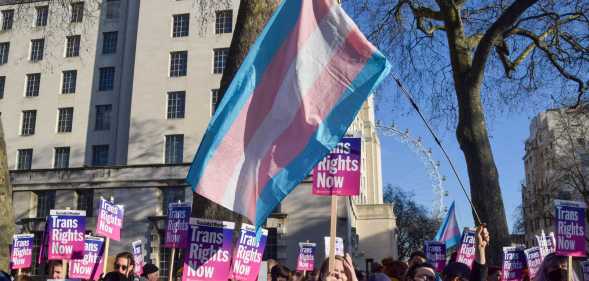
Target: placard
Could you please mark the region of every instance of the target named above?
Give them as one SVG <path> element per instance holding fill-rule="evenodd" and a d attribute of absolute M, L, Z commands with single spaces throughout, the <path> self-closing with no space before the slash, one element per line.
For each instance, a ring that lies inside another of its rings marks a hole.
<path fill-rule="evenodd" d="M 584 257 L 586 256 L 585 223 L 585 211 L 586 205 L 582 202 L 558 200 L 554 200 L 555 204 L 555 218 L 556 254 L 558 255 L 565 256 Z"/>
<path fill-rule="evenodd" d="M 134 269 L 134 273 L 139 276 L 143 273 L 144 260 L 142 247 L 142 243 L 141 239 L 136 241 L 132 242 L 132 253 L 134 258 L 135 264 Z"/>
<path fill-rule="evenodd" d="M 524 252 L 526 257 L 526 261 L 529 273 L 530 280 L 533 280 L 537 274 L 538 270 L 539 269 L 542 262 L 543 258 L 540 247 L 533 247 L 529 249 L 526 249 Z"/>
<path fill-rule="evenodd" d="M 50 210 L 50 214 L 47 219 L 48 228 L 48 260 L 62 260 L 79 259 L 83 258 L 84 252 L 85 226 L 86 218 L 85 219 L 86 212 L 78 210 Z"/>
<path fill-rule="evenodd" d="M 228 280 L 230 273 L 234 223 L 192 218 L 189 221 L 190 234 L 188 247 L 185 251 L 182 281 Z"/>
<path fill-rule="evenodd" d="M 344 257 L 344 243 L 342 238 L 340 237 L 336 237 L 335 242 L 335 255 L 338 256 Z M 324 237 L 325 251 L 325 257 L 327 258 L 329 257 L 330 249 L 330 237 L 328 236 Z"/>
<path fill-rule="evenodd" d="M 13 269 L 23 269 L 30 268 L 32 263 L 32 252 L 33 248 L 34 234 L 19 234 L 17 235 L 13 235 L 11 251 L 10 268 Z"/>
<path fill-rule="evenodd" d="M 426 256 L 429 263 L 434 266 L 437 272 L 442 272 L 446 265 L 446 249 L 445 242 L 437 241 L 424 241 L 424 252 Z"/>
<path fill-rule="evenodd" d="M 334 195 L 347 196 L 358 195 L 360 190 L 361 164 L 361 142 L 360 138 L 343 138 L 338 144 L 324 159 L 320 161 L 314 169 L 312 174 L 313 180 L 313 194 L 318 195 Z"/>
<path fill-rule="evenodd" d="M 536 238 L 542 255 L 542 259 L 551 253 L 555 253 L 556 251 L 556 241 L 553 231 L 546 235 L 543 230 L 540 236 L 536 235 Z"/>
<path fill-rule="evenodd" d="M 474 262 L 476 253 L 475 244 L 476 243 L 475 239 L 476 231 L 465 228 L 462 234 L 460 246 L 459 247 L 456 261 L 462 263 L 466 265 L 472 270 L 472 263 Z"/>
<path fill-rule="evenodd" d="M 240 235 L 237 246 L 234 250 L 233 257 L 233 261 L 230 278 L 241 281 L 254 281 L 257 279 L 266 243 L 268 232 L 266 229 L 259 228 L 260 233 L 257 233 L 254 226 L 246 224 L 242 224 Z"/>
<path fill-rule="evenodd" d="M 301 242 L 299 245 L 299 254 L 298 256 L 296 270 L 301 271 L 313 271 L 314 269 L 316 244 L 312 243 Z"/>
<path fill-rule="evenodd" d="M 73 260 L 70 264 L 68 272 L 68 276 L 71 278 L 89 280 L 98 280 L 103 271 L 104 238 L 86 235 L 85 240 L 85 250 L 83 259 Z"/>
<path fill-rule="evenodd" d="M 100 205 L 99 212 L 96 224 L 96 233 L 98 234 L 116 241 L 120 241 L 120 231 L 122 227 L 123 223 L 124 211 L 124 206 L 115 204 L 103 198 L 100 198 Z"/>
<path fill-rule="evenodd" d="M 188 244 L 189 232 L 189 227 L 191 212 L 191 204 L 183 203 L 169 203 L 166 224 L 165 242 L 164 245 L 165 248 L 186 248 Z"/>
<path fill-rule="evenodd" d="M 502 268 L 501 281 L 519 281 L 523 280 L 523 273 L 526 263 L 525 259 L 525 255 L 523 249 L 519 247 L 504 247 L 503 250 L 504 255 Z"/>

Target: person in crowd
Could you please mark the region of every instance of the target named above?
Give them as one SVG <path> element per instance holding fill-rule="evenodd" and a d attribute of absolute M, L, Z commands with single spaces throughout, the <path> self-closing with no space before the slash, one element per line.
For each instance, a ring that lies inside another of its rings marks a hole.
<path fill-rule="evenodd" d="M 485 256 L 486 252 L 486 247 L 488 244 L 490 239 L 489 234 L 485 226 L 482 225 L 477 228 L 475 238 L 475 260 L 472 266 L 472 271 L 469 267 L 462 263 L 454 262 L 449 263 L 444 269 L 442 275 L 443 281 L 487 281 L 487 269 Z"/>
<path fill-rule="evenodd" d="M 407 273 L 404 280 L 407 281 L 435 281 L 436 277 L 435 268 L 430 264 L 426 262 L 416 263 L 408 269 Z"/>
<path fill-rule="evenodd" d="M 289 269 L 285 266 L 280 264 L 276 264 L 278 265 L 273 266 L 271 270 L 271 281 L 289 281 L 291 277 L 291 273 Z"/>
<path fill-rule="evenodd" d="M 385 274 L 385 267 L 379 263 L 375 262 L 376 263 L 372 263 L 372 273 L 369 278 L 368 281 L 391 281 L 391 280 L 387 274 Z"/>
<path fill-rule="evenodd" d="M 114 271 L 106 274 L 103 278 L 99 279 L 99 281 L 129 281 L 131 280 L 127 278 L 127 276 L 119 272 L 115 271 Z"/>
<path fill-rule="evenodd" d="M 0 281 L 11 281 L 11 275 L 4 271 L 0 271 Z"/>
<path fill-rule="evenodd" d="M 302 273 L 304 272 L 297 271 L 295 271 L 291 273 L 291 279 L 290 277 L 289 281 L 306 281 L 306 276 Z"/>
<path fill-rule="evenodd" d="M 320 268 L 319 281 L 358 281 L 352 261 L 350 255 L 346 254 L 345 258 L 340 256 L 335 256 L 335 262 L 333 271 L 329 273 L 329 258 L 325 259 Z"/>
<path fill-rule="evenodd" d="M 501 279 L 501 267 L 497 266 L 488 266 L 488 272 L 487 281 L 500 281 Z"/>
<path fill-rule="evenodd" d="M 567 257 L 563 256 L 557 256 L 554 252 L 545 257 L 533 281 L 567 281 L 568 274 L 567 270 L 568 268 L 567 261 Z M 579 281 L 580 279 L 573 269 L 572 280 L 575 281 Z"/>
<path fill-rule="evenodd" d="M 390 265 L 390 276 L 392 276 L 390 279 L 393 281 L 402 281 L 408 269 L 408 265 L 404 262 L 400 261 L 393 261 Z"/>
<path fill-rule="evenodd" d="M 412 267 L 417 264 L 424 263 L 427 261 L 427 258 L 424 252 L 420 251 L 416 251 L 411 254 L 408 262 L 408 266 L 409 268 Z"/>
<path fill-rule="evenodd" d="M 147 263 L 143 268 L 143 272 L 140 279 L 142 281 L 156 281 L 160 279 L 159 271 L 158 267 L 151 263 Z"/>
<path fill-rule="evenodd" d="M 18 274 L 14 280 L 17 281 L 30 281 L 32 280 L 30 276 L 26 274 L 20 274 L 19 276 Z"/>
<path fill-rule="evenodd" d="M 66 273 L 61 260 L 53 260 L 48 263 L 47 268 L 48 275 L 48 279 L 65 279 L 66 277 Z"/>
<path fill-rule="evenodd" d="M 278 262 L 274 259 L 269 259 L 265 262 L 267 262 L 267 280 L 270 281 L 272 277 L 271 276 L 271 272 L 272 268 L 278 264 Z"/>
<path fill-rule="evenodd" d="M 132 281 L 139 281 L 139 279 L 134 273 L 134 268 L 135 264 L 133 256 L 130 252 L 122 252 L 118 254 L 117 254 L 115 258 L 114 269 L 115 272 L 118 272 L 122 274 L 128 279 Z"/>

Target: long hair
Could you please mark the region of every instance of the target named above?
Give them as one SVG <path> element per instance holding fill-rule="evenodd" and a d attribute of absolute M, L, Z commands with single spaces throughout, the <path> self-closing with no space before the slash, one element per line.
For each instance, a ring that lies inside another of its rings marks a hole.
<path fill-rule="evenodd" d="M 560 264 L 567 262 L 567 257 L 561 256 L 557 256 L 554 252 L 545 257 L 537 272 L 535 277 L 532 281 L 550 281 L 548 277 L 548 273 L 547 271 L 549 268 L 560 267 Z M 573 269 L 572 276 L 572 281 L 582 281 L 578 277 L 575 271 Z M 565 279 L 560 281 L 566 281 Z"/>
<path fill-rule="evenodd" d="M 131 279 L 132 276 L 134 276 L 135 263 L 133 255 L 129 252 L 122 252 L 118 254 L 117 254 L 114 261 L 116 265 L 116 263 L 119 258 L 124 258 L 128 260 L 129 262 L 129 266 L 133 266 L 133 269 L 130 270 L 128 278 Z"/>

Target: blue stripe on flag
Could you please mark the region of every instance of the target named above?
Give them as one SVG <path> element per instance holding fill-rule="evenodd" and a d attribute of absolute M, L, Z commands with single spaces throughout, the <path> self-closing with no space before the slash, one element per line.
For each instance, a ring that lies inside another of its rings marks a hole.
<path fill-rule="evenodd" d="M 310 172 L 313 168 L 341 139 L 354 119 L 362 104 L 379 83 L 383 80 L 390 70 L 391 66 L 381 53 L 376 51 L 352 82 L 333 109 L 328 115 L 311 138 L 302 152 L 265 185 L 257 201 L 256 218 L 256 227 L 262 225 L 280 201 L 298 185 Z"/>
<path fill-rule="evenodd" d="M 302 1 L 295 0 L 282 2 L 268 22 L 254 44 L 250 48 L 247 56 L 229 86 L 224 97 L 221 101 L 216 112 L 211 120 L 192 163 L 187 177 L 187 181 L 195 192 L 196 185 L 200 180 L 207 164 L 238 115 L 242 110 L 244 105 L 260 82 L 268 66 L 281 46 L 292 32 L 300 17 Z"/>

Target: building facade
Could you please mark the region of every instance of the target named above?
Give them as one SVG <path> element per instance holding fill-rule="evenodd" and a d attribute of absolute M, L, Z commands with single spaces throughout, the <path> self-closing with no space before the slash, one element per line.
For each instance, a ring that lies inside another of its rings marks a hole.
<path fill-rule="evenodd" d="M 13 202 L 18 231 L 35 233 L 35 256 L 38 252 L 45 221 L 50 209 L 84 209 L 88 215 L 87 230 L 94 231 L 98 202 L 102 196 L 126 207 L 121 241 L 111 241 L 110 255 L 130 249 L 130 242 L 139 239 L 145 242 L 146 259 L 160 265 L 162 279 L 166 277 L 170 252 L 161 247 L 168 203 L 180 201 L 191 202 L 193 194 L 184 180 L 190 163 L 218 101 L 217 90 L 224 67 L 237 15 L 239 1 L 187 1 L 88 0 L 84 1 L 36 1 L 15 5 L 10 1 L 0 1 L 0 110 L 7 146 L 8 163 L 11 168 L 11 182 L 14 188 Z M 373 100 L 369 98 L 348 133 L 362 138 L 362 173 L 361 194 L 349 200 L 339 198 L 338 235 L 343 237 L 349 250 L 362 266 L 365 258 L 381 259 L 386 256 L 397 256 L 394 236 L 395 222 L 392 206 L 382 203 L 380 144 L 375 129 Z M 311 196 L 310 177 L 285 199 L 266 224 L 270 234 L 265 257 L 277 259 L 294 268 L 298 242 L 308 240 L 318 242 L 320 258 L 323 254 L 323 238 L 329 230 L 329 198 Z M 35 275 L 42 275 L 43 268 L 35 266 L 32 270 Z"/>
<path fill-rule="evenodd" d="M 566 108 L 552 109 L 541 113 L 534 118 L 530 125 L 530 137 L 526 140 L 524 161 L 526 180 L 522 187 L 522 197 L 523 217 L 525 232 L 525 240 L 528 245 L 536 245 L 535 235 L 539 235 L 543 231 L 547 233 L 554 231 L 554 199 L 572 200 L 588 202 L 589 197 L 583 197 L 589 190 L 589 153 L 587 141 L 589 140 L 589 107 L 585 106 L 574 110 Z"/>

